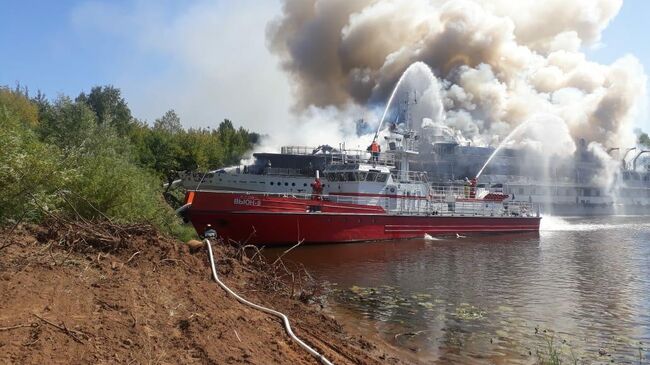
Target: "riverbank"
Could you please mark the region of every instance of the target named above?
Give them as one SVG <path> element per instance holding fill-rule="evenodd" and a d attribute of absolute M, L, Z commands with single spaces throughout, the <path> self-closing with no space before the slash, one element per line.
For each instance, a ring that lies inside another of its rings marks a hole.
<path fill-rule="evenodd" d="M 0 234 L 0 363 L 144 363 L 225 364 L 232 363 L 271 364 L 275 363 L 316 364 L 317 360 L 291 340 L 277 319 L 242 305 L 216 285 L 212 279 L 205 250 L 201 248 L 192 250 L 186 244 L 162 235 L 148 226 L 125 226 L 58 221 L 42 226 L 20 226 Z M 287 314 L 297 335 L 336 364 L 404 364 L 387 345 L 348 332 L 334 319 L 324 314 L 315 289 L 306 287 L 305 281 L 297 278 L 290 283 L 269 276 L 268 268 L 231 246 L 214 245 L 220 278 L 231 288 L 251 301 L 273 308 Z"/>

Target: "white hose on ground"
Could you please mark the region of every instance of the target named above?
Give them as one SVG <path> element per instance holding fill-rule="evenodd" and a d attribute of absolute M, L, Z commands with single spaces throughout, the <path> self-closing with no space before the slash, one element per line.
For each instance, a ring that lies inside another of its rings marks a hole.
<path fill-rule="evenodd" d="M 325 365 L 334 365 L 322 355 L 309 346 L 294 334 L 291 328 L 288 317 L 284 314 L 275 310 L 258 305 L 247 300 L 237 294 L 224 284 L 218 277 L 214 261 L 214 259 L 210 241 L 206 237 L 205 241 L 207 246 L 211 268 L 214 280 L 227 292 L 236 298 L 240 302 L 256 309 L 273 315 L 282 319 L 285 329 L 289 336 L 303 348 Z"/>

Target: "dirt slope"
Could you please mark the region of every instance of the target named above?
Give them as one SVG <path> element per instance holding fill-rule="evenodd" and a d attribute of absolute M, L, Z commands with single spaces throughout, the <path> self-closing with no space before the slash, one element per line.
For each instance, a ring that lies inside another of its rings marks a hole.
<path fill-rule="evenodd" d="M 185 244 L 162 236 L 146 226 L 119 227 L 108 225 L 69 222 L 53 224 L 49 227 L 19 227 L 13 231 L 0 234 L 0 363 L 19 364 L 182 364 L 314 364 L 319 363 L 290 340 L 277 319 L 239 304 L 212 281 L 205 250 L 191 253 Z M 238 258 L 239 250 L 219 245 L 215 251 L 222 279 L 237 292 L 254 301 L 289 314 L 296 334 L 321 351 L 336 364 L 402 364 L 388 353 L 390 349 L 345 332 L 336 321 L 322 314 L 317 305 L 309 305 L 268 288 L 268 281 L 258 267 Z"/>

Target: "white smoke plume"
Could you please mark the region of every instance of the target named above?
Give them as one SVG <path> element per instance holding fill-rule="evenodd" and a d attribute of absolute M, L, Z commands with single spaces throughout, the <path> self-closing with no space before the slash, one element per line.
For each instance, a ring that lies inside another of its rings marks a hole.
<path fill-rule="evenodd" d="M 602 165 L 602 169 L 603 173 L 595 177 L 597 180 L 593 181 L 601 186 L 610 188 L 618 181 L 618 173 L 620 169 L 620 162 L 614 159 L 600 144 L 592 142 L 588 145 L 587 149 L 596 156 Z"/>
<path fill-rule="evenodd" d="M 280 58 L 281 66 L 290 76 L 296 101 L 293 109 L 299 112 L 315 108 L 349 108 L 350 103 L 369 108 L 382 107 L 402 73 L 412 62 L 421 61 L 430 66 L 439 81 L 438 90 L 423 90 L 438 97 L 444 107 L 443 122 L 477 144 L 488 144 L 508 134 L 514 127 L 540 114 L 551 115 L 563 121 L 572 141 L 581 138 L 608 146 L 623 146 L 633 144 L 632 126 L 645 94 L 646 77 L 642 66 L 634 56 L 624 56 L 609 66 L 589 61 L 581 49 L 598 45 L 602 32 L 620 9 L 623 0 L 380 0 L 285 0 L 282 15 L 267 26 L 267 36 L 269 49 Z M 561 144 L 571 151 L 576 146 L 566 144 L 566 138 L 560 138 Z M 436 107 L 432 101 L 430 110 L 435 114 Z M 436 119 L 436 115 L 421 115 Z"/>

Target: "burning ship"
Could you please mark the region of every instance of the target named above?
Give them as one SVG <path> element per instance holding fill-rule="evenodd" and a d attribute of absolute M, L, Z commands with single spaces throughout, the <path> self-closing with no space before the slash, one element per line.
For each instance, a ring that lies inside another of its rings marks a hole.
<path fill-rule="evenodd" d="M 629 148 L 623 152 L 618 171 L 609 181 L 602 182 L 603 163 L 588 147 L 586 141 L 579 140 L 575 155 L 555 158 L 550 162 L 538 153 L 522 149 L 503 148 L 486 167 L 475 188 L 483 193 L 501 194 L 507 196 L 508 202 L 538 204 L 542 214 L 573 216 L 628 214 L 650 214 L 650 170 L 649 151 Z M 316 172 L 322 172 L 320 178 L 323 194 L 335 196 L 349 193 L 349 183 L 338 169 L 351 164 L 364 165 L 369 157 L 368 151 L 348 150 L 343 144 L 336 148 L 326 145 L 316 147 L 284 146 L 279 153 L 255 153 L 253 164 L 229 167 L 205 173 L 185 172 L 177 182 L 188 190 L 237 191 L 309 195 Z M 449 190 L 448 195 L 462 197 L 469 187 L 469 180 L 477 174 L 496 150 L 491 147 L 472 146 L 458 140 L 450 128 L 440 125 L 422 123 L 418 131 L 411 131 L 414 138 L 408 139 L 409 134 L 398 133 L 385 141 L 386 151 L 377 163 L 392 172 L 380 176 L 371 182 L 394 186 L 401 186 L 400 176 L 393 171 L 408 169 L 425 172 L 417 183 L 424 184 L 432 191 Z M 408 162 L 402 161 L 399 150 L 407 139 L 411 146 Z M 402 112 L 402 120 L 409 121 L 408 106 Z M 607 153 L 614 154 L 619 149 L 611 147 Z M 368 186 L 361 186 L 356 190 L 365 190 Z M 400 126 L 396 132 L 405 130 Z"/>
<path fill-rule="evenodd" d="M 198 233 L 212 226 L 223 239 L 253 244 L 328 243 L 413 238 L 420 238 L 427 235 L 498 232 L 535 232 L 539 230 L 540 217 L 538 204 L 526 201 L 513 201 L 510 196 L 479 187 L 475 184 L 435 184 L 430 182 L 426 172 L 411 169 L 411 163 L 418 155 L 419 138 L 415 130 L 393 130 L 386 139 L 388 149 L 380 154 L 321 146 L 315 149 L 288 147 L 279 154 L 256 154 L 256 163 L 248 166 L 227 168 L 207 173 L 186 174 L 181 181 L 188 190 L 182 214 L 191 221 Z"/>

